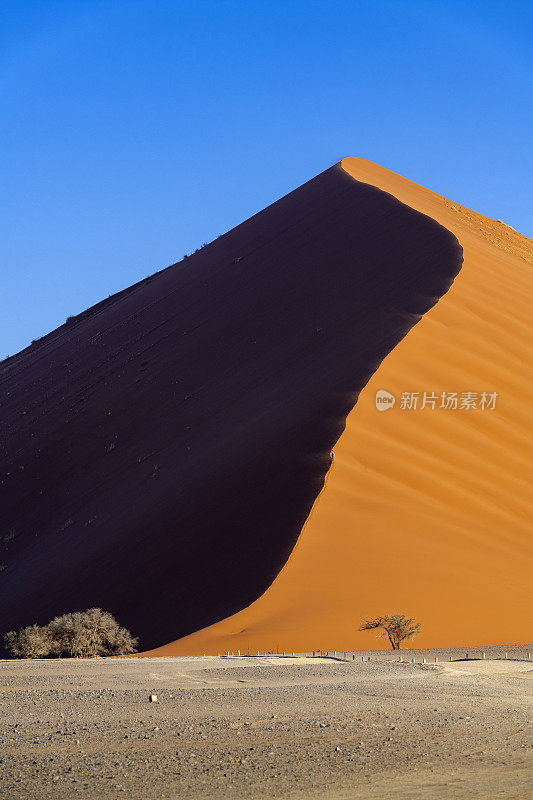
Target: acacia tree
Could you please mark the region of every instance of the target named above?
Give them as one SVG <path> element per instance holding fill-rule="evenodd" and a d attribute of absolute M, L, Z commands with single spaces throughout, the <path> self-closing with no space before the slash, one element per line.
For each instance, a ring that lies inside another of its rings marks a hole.
<path fill-rule="evenodd" d="M 51 634 L 54 643 L 53 652 L 74 657 L 92 657 L 100 655 L 134 654 L 138 640 L 132 636 L 125 628 L 120 627 L 112 615 L 98 608 L 93 608 L 83 612 L 75 612 L 62 615 L 53 619 L 47 626 Z"/>
<path fill-rule="evenodd" d="M 421 625 L 413 619 L 408 618 L 402 614 L 380 616 L 373 619 L 365 620 L 359 629 L 362 631 L 366 630 L 381 629 L 380 636 L 387 636 L 389 640 L 393 650 L 400 649 L 402 642 L 415 636 L 420 632 Z"/>

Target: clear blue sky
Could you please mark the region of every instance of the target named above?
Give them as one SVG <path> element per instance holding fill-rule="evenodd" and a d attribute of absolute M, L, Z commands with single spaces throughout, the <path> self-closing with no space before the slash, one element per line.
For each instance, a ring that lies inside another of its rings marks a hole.
<path fill-rule="evenodd" d="M 1 162 L 0 266 L 1 278 L 0 358 L 13 353 L 90 305 L 171 262 L 222 233 L 348 154 L 364 156 L 489 216 L 502 219 L 524 233 L 533 235 L 531 185 L 533 2 L 415 1 L 211 0 L 94 0 L 38 0 L 2 3 L 0 22 Z"/>

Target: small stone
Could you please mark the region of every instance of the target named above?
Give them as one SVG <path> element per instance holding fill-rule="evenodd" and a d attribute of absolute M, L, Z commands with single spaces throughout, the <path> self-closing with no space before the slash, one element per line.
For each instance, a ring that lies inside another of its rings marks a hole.
<path fill-rule="evenodd" d="M 157 703 L 158 702 L 158 698 L 156 694 L 151 694 L 149 697 L 149 702 L 153 703 Z"/>

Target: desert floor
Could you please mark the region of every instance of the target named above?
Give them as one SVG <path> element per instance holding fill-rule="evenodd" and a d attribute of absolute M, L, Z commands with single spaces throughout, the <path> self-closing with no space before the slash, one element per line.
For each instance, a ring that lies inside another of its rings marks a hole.
<path fill-rule="evenodd" d="M 355 661 L 287 656 L 175 658 L 145 658 L 0 662 L 0 798 L 41 800 L 45 798 L 195 798 L 323 798 L 339 800 L 369 798 L 529 798 L 533 781 L 531 743 L 533 662 L 527 660 L 528 647 L 509 647 L 509 659 L 494 658 L 506 648 L 487 648 L 486 659 L 448 661 L 449 654 L 464 659 L 465 651 L 405 651 L 402 664 L 393 653 L 375 652 L 363 663 L 358 653 Z M 158 703 L 149 703 L 149 694 L 157 693 Z"/>

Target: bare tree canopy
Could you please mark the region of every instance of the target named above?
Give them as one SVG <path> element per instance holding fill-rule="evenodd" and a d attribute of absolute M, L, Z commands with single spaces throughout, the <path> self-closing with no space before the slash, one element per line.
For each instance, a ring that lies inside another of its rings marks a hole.
<path fill-rule="evenodd" d="M 400 649 L 401 643 L 405 640 L 412 638 L 420 632 L 421 625 L 413 619 L 409 618 L 402 614 L 395 614 L 380 616 L 364 621 L 359 630 L 363 631 L 366 630 L 381 629 L 380 636 L 387 636 L 393 649 Z"/>

